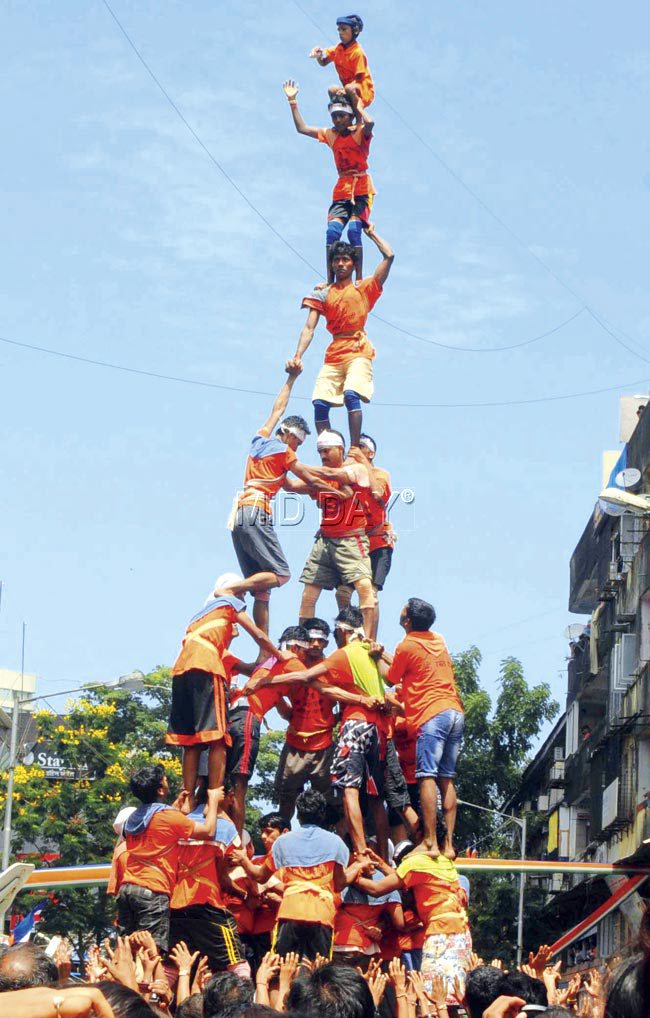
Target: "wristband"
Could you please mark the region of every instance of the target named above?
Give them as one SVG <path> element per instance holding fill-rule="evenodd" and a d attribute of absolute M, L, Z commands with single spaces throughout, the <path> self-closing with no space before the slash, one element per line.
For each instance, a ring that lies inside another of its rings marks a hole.
<path fill-rule="evenodd" d="M 290 106 L 297 106 L 297 100 L 295 99 L 289 99 L 288 101 Z"/>
<path fill-rule="evenodd" d="M 179 970 L 178 974 L 179 976 L 180 977 L 185 976 L 189 976 L 190 974 L 189 970 Z"/>

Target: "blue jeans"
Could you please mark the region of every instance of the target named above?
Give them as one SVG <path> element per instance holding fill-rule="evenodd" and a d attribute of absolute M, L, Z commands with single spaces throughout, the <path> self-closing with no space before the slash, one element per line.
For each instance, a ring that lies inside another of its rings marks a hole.
<path fill-rule="evenodd" d="M 456 764 L 461 745 L 464 728 L 464 713 L 450 708 L 432 717 L 418 730 L 416 740 L 416 778 L 436 777 L 453 778 L 456 774 Z"/>

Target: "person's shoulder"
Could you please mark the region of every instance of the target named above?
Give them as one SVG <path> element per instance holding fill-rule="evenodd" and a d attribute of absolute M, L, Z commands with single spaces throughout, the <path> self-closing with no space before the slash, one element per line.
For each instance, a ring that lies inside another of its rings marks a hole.
<path fill-rule="evenodd" d="M 170 808 L 159 812 L 152 818 L 151 825 L 164 829 L 165 828 L 187 830 L 192 828 L 195 820 L 203 821 L 203 816 L 201 815 L 194 818 L 181 812 L 178 808 L 170 807 Z"/>
<path fill-rule="evenodd" d="M 302 307 L 312 307 L 318 310 L 325 304 L 330 287 L 321 287 L 320 285 L 316 284 L 312 290 L 302 298 Z"/>
<path fill-rule="evenodd" d="M 305 670 L 305 665 L 296 657 L 294 657 L 283 663 L 284 667 L 282 667 L 281 672 L 296 672 Z"/>

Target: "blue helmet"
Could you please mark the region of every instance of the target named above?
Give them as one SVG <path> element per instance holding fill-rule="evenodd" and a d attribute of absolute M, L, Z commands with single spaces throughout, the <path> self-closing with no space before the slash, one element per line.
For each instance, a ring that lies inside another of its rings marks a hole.
<path fill-rule="evenodd" d="M 352 13 L 351 15 L 339 17 L 336 21 L 337 26 L 340 25 L 346 25 L 352 29 L 355 39 L 363 29 L 363 22 L 360 16 Z"/>

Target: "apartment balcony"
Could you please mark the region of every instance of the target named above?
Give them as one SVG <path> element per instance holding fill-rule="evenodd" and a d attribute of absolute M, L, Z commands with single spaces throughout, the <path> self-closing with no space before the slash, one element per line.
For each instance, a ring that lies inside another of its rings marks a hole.
<path fill-rule="evenodd" d="M 611 535 L 614 518 L 606 516 L 596 506 L 575 549 L 570 562 L 570 578 L 569 611 L 581 614 L 590 614 L 594 611 L 600 596 L 610 581 Z"/>

